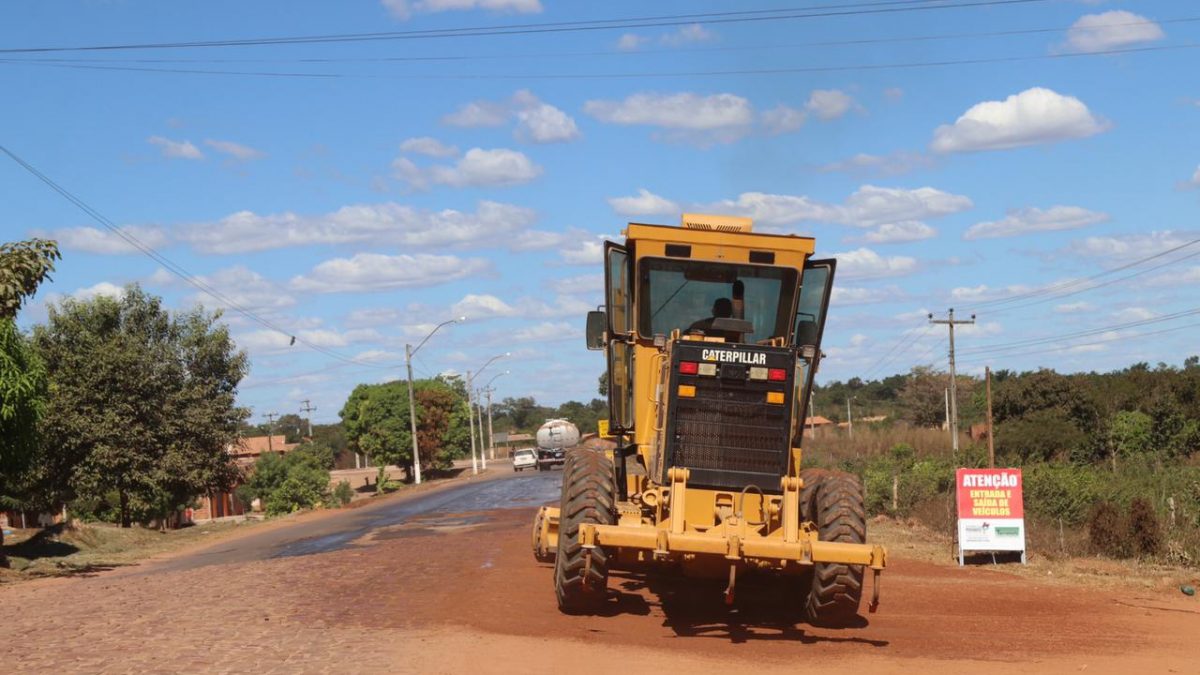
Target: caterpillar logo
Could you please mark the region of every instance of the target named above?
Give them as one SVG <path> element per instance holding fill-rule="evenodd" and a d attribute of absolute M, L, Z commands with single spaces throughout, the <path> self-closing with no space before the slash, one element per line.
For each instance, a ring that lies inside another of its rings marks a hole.
<path fill-rule="evenodd" d="M 766 353 L 710 349 L 704 349 L 702 352 L 702 359 L 706 361 L 727 362 L 761 366 L 766 364 Z"/>

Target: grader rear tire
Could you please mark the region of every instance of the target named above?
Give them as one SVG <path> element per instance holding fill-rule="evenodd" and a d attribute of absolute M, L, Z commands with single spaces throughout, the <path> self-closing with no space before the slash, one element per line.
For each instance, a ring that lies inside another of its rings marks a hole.
<path fill-rule="evenodd" d="M 543 563 L 554 561 L 555 555 L 553 551 L 542 549 L 540 546 L 540 537 L 543 524 L 545 517 L 545 510 L 539 509 L 534 521 L 532 529 L 532 550 L 536 561 Z"/>
<path fill-rule="evenodd" d="M 823 472 L 814 476 L 814 483 L 808 515 L 817 525 L 820 541 L 862 544 L 866 542 L 866 521 L 862 485 L 855 476 L 839 472 Z M 863 588 L 863 566 L 829 563 L 814 564 L 811 586 L 806 604 L 808 620 L 815 625 L 837 627 L 850 623 L 857 615 Z"/>
<path fill-rule="evenodd" d="M 590 559 L 580 541 L 580 525 L 584 523 L 610 525 L 615 523 L 615 493 L 613 465 L 603 454 L 579 447 L 568 454 L 564 467 L 554 584 L 559 608 L 565 613 L 584 613 L 597 608 L 607 595 L 608 553 L 598 546 L 591 550 Z"/>

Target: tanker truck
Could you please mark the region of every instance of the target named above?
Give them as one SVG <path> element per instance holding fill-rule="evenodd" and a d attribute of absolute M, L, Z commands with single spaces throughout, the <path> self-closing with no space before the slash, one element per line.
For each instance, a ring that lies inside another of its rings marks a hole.
<path fill-rule="evenodd" d="M 553 466 L 560 466 L 564 464 L 567 449 L 574 447 L 579 443 L 580 434 L 577 426 L 565 419 L 549 419 L 536 431 L 536 438 L 538 449 L 538 471 L 550 470 Z"/>

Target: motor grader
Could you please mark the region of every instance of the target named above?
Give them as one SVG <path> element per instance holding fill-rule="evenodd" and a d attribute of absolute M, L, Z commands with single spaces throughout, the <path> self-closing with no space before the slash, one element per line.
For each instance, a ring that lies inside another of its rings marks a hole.
<path fill-rule="evenodd" d="M 559 507 L 543 506 L 535 516 L 532 537 L 535 558 L 554 563 L 554 587 L 560 609 L 570 614 L 596 611 L 605 603 L 609 571 L 661 568 L 690 577 L 728 579 L 724 600 L 733 604 L 739 574 L 763 574 L 800 592 L 808 621 L 820 625 L 842 625 L 857 615 L 864 586 L 864 569 L 874 571 L 870 612 L 878 605 L 878 575 L 886 565 L 886 551 L 867 542 L 862 486 L 856 477 L 834 471 L 801 470 L 801 443 L 836 262 L 812 259 L 813 238 L 755 233 L 749 218 L 684 213 L 681 227 L 630 223 L 623 243 L 604 244 L 606 302 L 602 310 L 587 315 L 587 347 L 607 352 L 612 451 L 576 448 L 566 456 Z"/>

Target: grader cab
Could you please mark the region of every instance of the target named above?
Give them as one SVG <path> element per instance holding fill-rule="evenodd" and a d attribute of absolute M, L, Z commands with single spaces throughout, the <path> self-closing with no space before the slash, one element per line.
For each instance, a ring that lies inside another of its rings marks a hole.
<path fill-rule="evenodd" d="M 578 447 L 566 456 L 559 507 L 543 507 L 536 515 L 532 536 L 535 558 L 554 562 L 554 585 L 560 609 L 571 613 L 593 611 L 606 599 L 608 571 L 664 566 L 690 577 L 729 578 L 724 600 L 733 603 L 738 574 L 764 573 L 807 594 L 804 604 L 809 622 L 837 626 L 858 614 L 866 568 L 875 574 L 870 611 L 878 604 L 878 575 L 887 562 L 884 548 L 867 544 L 862 488 L 856 477 L 836 472 L 801 469 L 801 440 L 813 377 L 821 357 L 820 343 L 836 261 L 811 259 L 815 244 L 811 238 L 753 233 L 750 219 L 685 213 L 681 227 L 629 224 L 625 242 L 605 245 L 606 307 L 587 316 L 587 346 L 607 353 L 610 409 L 609 432 L 617 442 L 611 453 Z"/>

